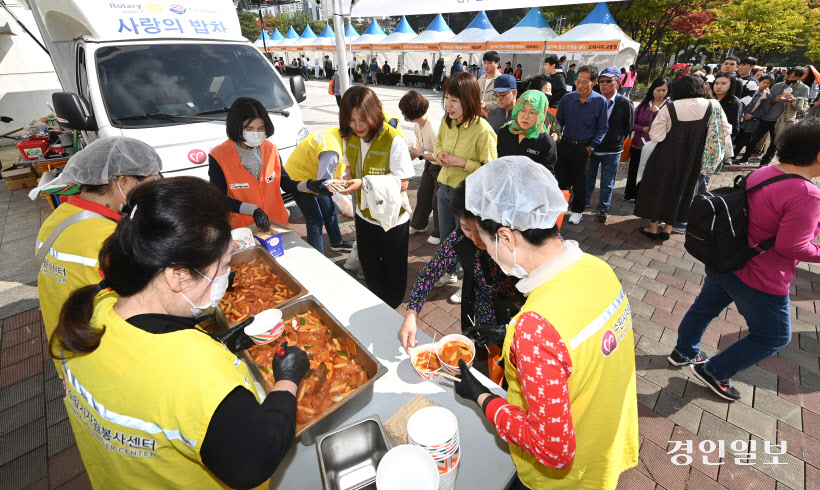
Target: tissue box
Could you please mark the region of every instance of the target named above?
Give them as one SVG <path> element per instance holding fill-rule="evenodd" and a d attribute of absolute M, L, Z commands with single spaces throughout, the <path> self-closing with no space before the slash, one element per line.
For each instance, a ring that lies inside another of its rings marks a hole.
<path fill-rule="evenodd" d="M 269 236 L 265 235 L 254 235 L 254 237 L 261 247 L 263 248 L 274 257 L 280 257 L 284 255 L 284 251 L 282 243 L 281 234 L 277 233 Z"/>

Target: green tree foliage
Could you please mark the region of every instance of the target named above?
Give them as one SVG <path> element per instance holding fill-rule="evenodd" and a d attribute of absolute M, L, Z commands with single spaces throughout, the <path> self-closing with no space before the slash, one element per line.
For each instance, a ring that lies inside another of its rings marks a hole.
<path fill-rule="evenodd" d="M 757 57 L 760 63 L 766 63 L 775 53 L 793 50 L 795 45 L 802 42 L 809 19 L 808 7 L 805 0 L 733 0 L 713 9 L 715 17 L 705 38 L 714 48 L 721 49 L 734 48 L 737 52 Z"/>
<path fill-rule="evenodd" d="M 261 28 L 258 14 L 248 11 L 238 13 L 239 21 L 242 35 L 252 42 L 256 40 L 261 32 Z"/>

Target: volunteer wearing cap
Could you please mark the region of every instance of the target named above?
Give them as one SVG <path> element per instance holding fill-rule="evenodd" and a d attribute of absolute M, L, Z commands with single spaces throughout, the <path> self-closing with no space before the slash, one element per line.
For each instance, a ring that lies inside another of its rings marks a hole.
<path fill-rule="evenodd" d="M 381 220 L 385 217 L 368 206 L 362 190 L 365 177 L 371 184 L 374 178 L 390 176 L 395 177 L 390 186 L 389 199 L 382 199 L 383 203 L 396 202 L 407 197 L 405 193 L 409 180 L 415 173 L 407 145 L 401 133 L 385 116 L 381 103 L 373 90 L 363 86 L 351 87 L 343 96 L 339 114 L 340 133 L 344 141 L 343 148 L 348 169 L 345 176 L 347 188 L 342 194 L 355 194 L 355 218 L 358 253 L 368 289 L 392 308 L 399 307 L 404 297 L 406 286 L 410 213 L 404 208 L 391 210 L 391 216 L 396 219 L 385 226 Z M 382 190 L 367 188 L 375 194 Z"/>
<path fill-rule="evenodd" d="M 46 332 L 50 338 L 57 325 L 60 310 L 68 297 L 75 289 L 100 282 L 100 267 L 98 256 L 103 243 L 113 232 L 120 217 L 119 213 L 129 193 L 141 184 L 154 178 L 162 168 L 161 159 L 153 148 L 141 141 L 127 137 L 118 136 L 98 139 L 70 158 L 59 177 L 42 188 L 56 188 L 79 184 L 80 192 L 67 198 L 44 222 L 38 234 L 35 253 L 40 265 L 38 277 L 38 294 Z"/>
<path fill-rule="evenodd" d="M 249 370 L 227 347 L 198 328 L 197 319 L 204 309 L 217 305 L 227 288 L 232 245 L 228 206 L 218 190 L 203 180 L 191 176 L 148 182 L 130 194 L 119 225 L 100 251 L 105 282 L 86 286 L 70 294 L 49 344 L 50 353 L 59 363 L 65 382 L 64 402 L 85 467 L 94 488 L 251 488 L 267 482 L 294 442 L 296 422 L 296 389 L 310 365 L 306 353 L 295 346 L 286 347 L 273 359 L 272 368 L 276 383 L 261 404 Z M 244 347 L 253 344 L 245 335 Z"/>
<path fill-rule="evenodd" d="M 341 136 L 338 126 L 314 132 L 300 142 L 290 155 L 284 169 L 293 180 L 300 181 L 297 187 L 298 191 L 293 196 L 296 203 L 305 218 L 308 244 L 323 254 L 322 224 L 328 232 L 332 251 L 351 251 L 353 246 L 352 242 L 344 241 L 338 223 L 335 206 L 331 198 L 332 194 L 324 184 L 327 179 L 339 179 L 343 174 L 345 166 L 342 157 L 343 153 Z"/>
<path fill-rule="evenodd" d="M 507 157 L 491 162 L 467 177 L 466 208 L 479 218 L 479 234 L 489 253 L 505 273 L 520 278 L 515 287 L 528 297 L 520 313 L 505 327 L 478 326 L 465 334 L 503 344 L 502 356 L 505 361 L 505 377 L 509 385 L 506 400 L 491 394 L 460 361 L 461 381 L 455 384 L 458 395 L 476 401 L 502 438 L 508 442 L 520 481 L 512 488 L 553 489 L 616 489 L 620 473 L 637 464 L 639 448 L 635 366 L 632 323 L 628 301 L 615 273 L 605 262 L 580 250 L 576 242 L 563 241 L 556 230 L 556 219 L 568 208 L 556 180 L 548 170 L 524 157 Z"/>
<path fill-rule="evenodd" d="M 284 225 L 288 225 L 288 213 L 285 208 L 280 188 L 293 194 L 298 189 L 282 166 L 277 147 L 266 139 L 274 135 L 274 127 L 266 109 L 258 100 L 247 97 L 239 97 L 234 102 L 226 115 L 226 132 L 229 139 L 212 149 L 209 155 L 209 176 L 211 183 L 226 195 L 231 214 L 231 228 L 245 227 L 254 224 L 264 230 L 269 229 L 271 220 Z"/>

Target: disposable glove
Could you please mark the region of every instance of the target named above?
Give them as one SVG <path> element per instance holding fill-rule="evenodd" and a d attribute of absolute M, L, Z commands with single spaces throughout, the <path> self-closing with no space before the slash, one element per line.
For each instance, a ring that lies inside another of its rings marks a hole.
<path fill-rule="evenodd" d="M 459 361 L 459 366 L 461 373 L 459 382 L 455 382 L 455 390 L 458 395 L 464 398 L 477 402 L 479 396 L 485 393 L 492 393 L 486 387 L 475 378 L 469 370 L 465 362 L 461 358 Z"/>
<path fill-rule="evenodd" d="M 462 334 L 466 336 L 478 344 L 486 346 L 503 346 L 507 330 L 507 325 L 479 324 L 467 328 Z"/>
<path fill-rule="evenodd" d="M 270 231 L 270 221 L 267 215 L 261 208 L 257 208 L 253 213 L 254 222 L 258 228 L 262 231 Z"/>
<path fill-rule="evenodd" d="M 277 350 L 272 363 L 273 374 L 276 381 L 281 381 L 285 380 L 294 382 L 298 386 L 310 367 L 310 364 L 306 353 L 298 347 L 292 346 L 288 346 L 285 341 Z"/>

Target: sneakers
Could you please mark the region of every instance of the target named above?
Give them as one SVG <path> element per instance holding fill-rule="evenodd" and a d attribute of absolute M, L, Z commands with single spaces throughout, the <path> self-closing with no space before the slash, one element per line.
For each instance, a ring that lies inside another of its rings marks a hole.
<path fill-rule="evenodd" d="M 454 272 L 454 274 L 445 273 L 437 282 L 435 286 L 439 287 L 444 286 L 455 284 L 459 281 L 458 280 L 457 276 Z"/>
<path fill-rule="evenodd" d="M 456 304 L 461 304 L 462 290 L 462 288 L 458 288 L 460 289 L 449 298 L 450 302 Z"/>
<path fill-rule="evenodd" d="M 703 364 L 693 364 L 689 366 L 693 374 L 716 394 L 722 398 L 731 401 L 738 401 L 741 397 L 740 393 L 732 384 L 730 379 L 723 382 L 718 381 L 706 372 Z"/>
<path fill-rule="evenodd" d="M 431 236 L 427 238 L 427 243 L 433 245 L 438 245 L 441 243 L 441 239 L 437 237 Z"/>
<path fill-rule="evenodd" d="M 353 242 L 349 241 L 344 241 L 339 244 L 333 245 L 331 245 L 331 250 L 334 251 L 338 251 L 349 252 L 353 250 Z"/>
<path fill-rule="evenodd" d="M 697 356 L 694 360 L 686 358 L 680 354 L 675 350 L 667 357 L 668 362 L 672 365 L 678 367 L 691 364 L 701 364 L 705 363 L 708 359 L 708 357 L 705 353 L 699 352 Z"/>
<path fill-rule="evenodd" d="M 602 210 L 598 210 L 597 213 L 596 217 L 596 221 L 600 222 L 601 223 L 606 223 L 607 219 L 607 212 Z"/>
<path fill-rule="evenodd" d="M 409 235 L 413 235 L 417 233 L 420 233 L 426 231 L 426 227 L 422 229 L 417 229 L 411 226 L 409 228 Z"/>
<path fill-rule="evenodd" d="M 579 224 L 581 220 L 582 214 L 580 213 L 572 212 L 570 218 L 569 217 L 569 222 L 573 224 Z"/>

